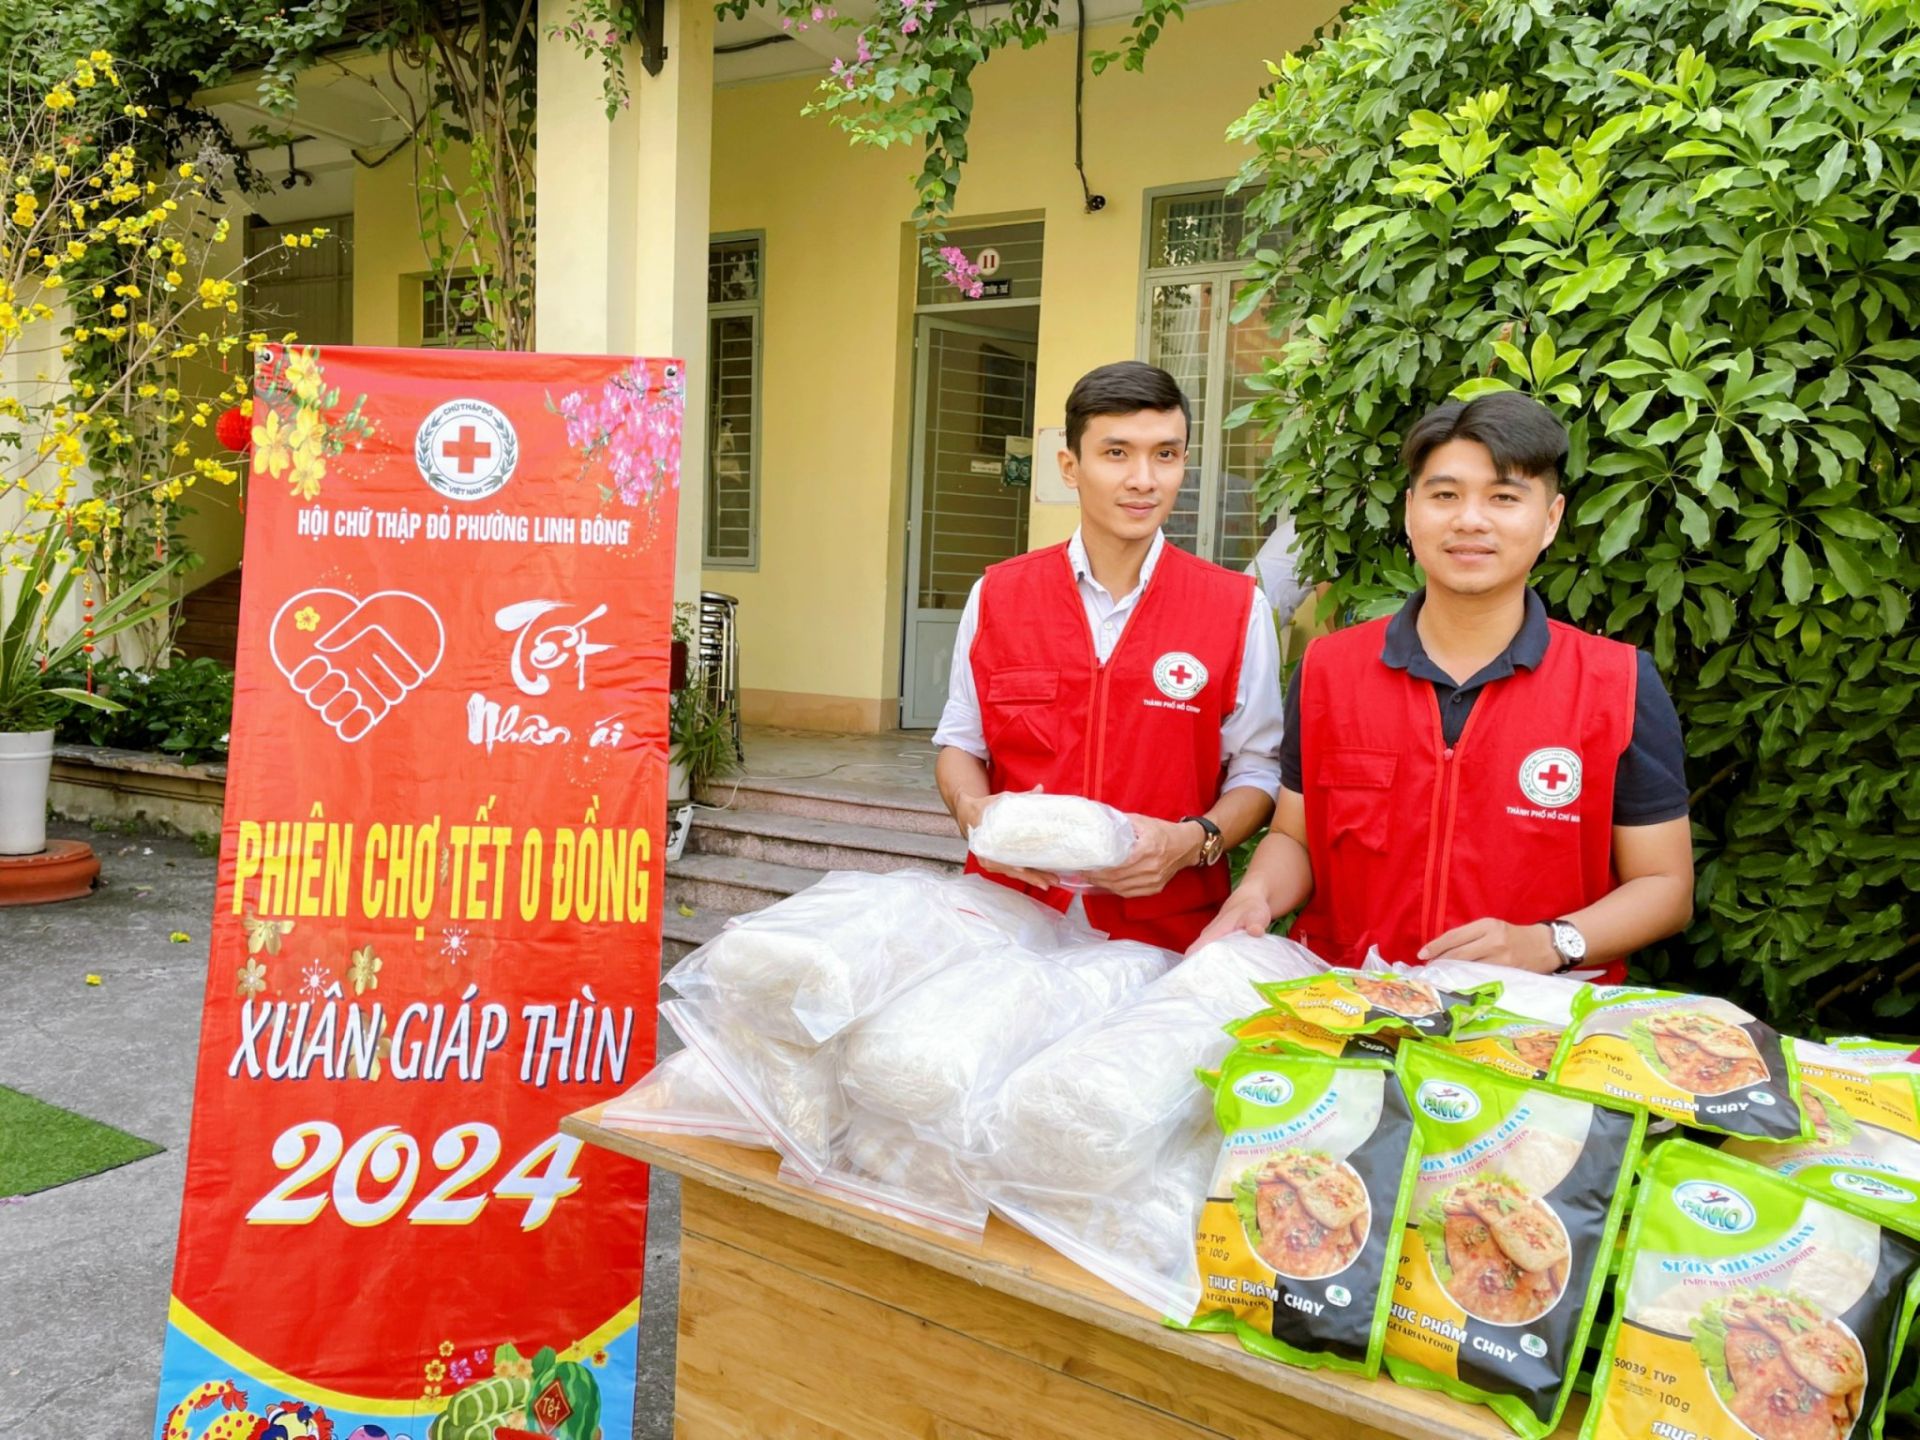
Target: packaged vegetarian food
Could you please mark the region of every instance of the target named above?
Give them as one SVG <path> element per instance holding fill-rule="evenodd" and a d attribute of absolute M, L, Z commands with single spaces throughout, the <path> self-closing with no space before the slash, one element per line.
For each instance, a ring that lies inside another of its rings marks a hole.
<path fill-rule="evenodd" d="M 1270 1008 L 1283 1010 L 1304 1023 L 1339 1034 L 1389 1033 L 1448 1036 L 1458 1024 L 1496 1003 L 1502 987 L 1494 982 L 1463 992 L 1446 991 L 1408 972 L 1334 969 L 1306 978 L 1258 987 Z"/>
<path fill-rule="evenodd" d="M 1555 1083 L 1644 1105 L 1660 1116 L 1697 1128 L 1734 1136 L 1779 1141 L 1809 1138 L 1812 1126 L 1801 1104 L 1796 1056 L 1778 1033 L 1729 1001 L 1715 997 L 1635 988 L 1593 988 L 1576 997 L 1573 1020 L 1556 1055 L 1551 1076 Z"/>
<path fill-rule="evenodd" d="M 1235 1050 L 1223 1063 L 1214 1086 L 1214 1116 L 1223 1133 L 1194 1241 L 1202 1293 L 1192 1328 L 1232 1332 L 1248 1351 L 1295 1364 L 1374 1375 L 1379 1367 L 1386 1311 L 1412 1162 L 1412 1120 L 1392 1067 L 1379 1059 Z"/>
<path fill-rule="evenodd" d="M 1783 1178 L 1730 1154 L 1674 1139 L 1651 1152 L 1630 1226 L 1611 1323 L 1582 1440 L 1640 1440 L 1644 1437 L 1689 1435 L 1696 1440 L 1882 1440 L 1884 1405 L 1920 1299 L 1920 1242 L 1881 1225 L 1842 1193 L 1817 1199 Z"/>
<path fill-rule="evenodd" d="M 1543 1079 L 1548 1075 L 1564 1029 L 1502 1008 L 1493 1008 L 1461 1024 L 1450 1038 L 1437 1039 L 1432 1043 L 1463 1059 L 1527 1079 Z"/>
<path fill-rule="evenodd" d="M 1810 1139 L 1783 1143 L 1727 1139 L 1721 1149 L 1796 1182 L 1818 1198 L 1839 1191 L 1887 1225 L 1920 1235 L 1920 1142 L 1875 1123 L 1886 1115 L 1868 1086 L 1857 1089 L 1828 1088 L 1848 1073 L 1819 1061 L 1824 1047 L 1795 1041 L 1802 1068 L 1802 1101 L 1814 1129 Z"/>
<path fill-rule="evenodd" d="M 1241 1048 L 1266 1051 L 1289 1050 L 1332 1056 L 1364 1055 L 1391 1060 L 1396 1052 L 1397 1035 L 1341 1034 L 1298 1019 L 1289 1010 L 1274 1008 L 1235 1021 L 1227 1027 L 1227 1032 Z"/>
<path fill-rule="evenodd" d="M 1415 1126 L 1416 1162 L 1386 1329 L 1385 1362 L 1395 1380 L 1489 1406 L 1518 1434 L 1537 1440 L 1556 1429 L 1581 1366 L 1644 1133 L 1645 1112 L 1463 1060 L 1435 1045 L 1404 1045 L 1397 1063 Z"/>

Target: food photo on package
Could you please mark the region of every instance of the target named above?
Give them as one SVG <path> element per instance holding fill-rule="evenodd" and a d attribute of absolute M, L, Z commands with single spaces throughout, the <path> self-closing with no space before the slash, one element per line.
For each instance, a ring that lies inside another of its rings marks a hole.
<path fill-rule="evenodd" d="M 1920 1241 L 1880 1224 L 1841 1194 L 1819 1200 L 1761 1167 L 1690 1141 L 1676 1139 L 1654 1149 L 1646 1165 L 1623 1259 L 1613 1318 L 1582 1435 L 1583 1440 L 1639 1440 L 1651 1436 L 1713 1440 L 1879 1440 L 1900 1432 L 1886 1423 L 1885 1404 L 1920 1302 Z"/>
<path fill-rule="evenodd" d="M 1819 1198 L 1838 1191 L 1888 1225 L 1920 1233 L 1920 1142 L 1875 1123 L 1886 1116 L 1871 1094 L 1830 1086 L 1837 1072 L 1809 1058 L 1824 1047 L 1795 1042 L 1801 1060 L 1802 1100 L 1815 1132 L 1809 1140 L 1781 1143 L 1727 1138 L 1719 1148 L 1791 1180 Z"/>
<path fill-rule="evenodd" d="M 1191 1329 L 1232 1332 L 1251 1353 L 1298 1365 L 1375 1375 L 1380 1362 L 1390 1275 L 1413 1156 L 1411 1116 L 1390 1064 L 1377 1059 L 1234 1051 L 1222 1065 L 1214 1085 L 1214 1115 L 1223 1133 L 1195 1240 L 1202 1299 Z"/>
<path fill-rule="evenodd" d="M 1303 1023 L 1341 1035 L 1391 1033 L 1430 1036 L 1449 1036 L 1459 1024 L 1497 1003 L 1502 987 L 1495 982 L 1463 992 L 1447 991 L 1404 972 L 1337 969 L 1310 977 L 1257 987 L 1270 1008 L 1284 1011 Z"/>
<path fill-rule="evenodd" d="M 1387 1324 L 1384 1361 L 1394 1380 L 1490 1407 L 1519 1435 L 1539 1440 L 1557 1427 L 1580 1368 L 1647 1122 L 1643 1110 L 1499 1072 L 1426 1045 L 1409 1045 L 1400 1053 L 1399 1074 L 1411 1107 L 1417 1160 Z"/>
<path fill-rule="evenodd" d="M 1572 1022 L 1554 1059 L 1551 1078 L 1555 1083 L 1644 1105 L 1657 1115 L 1695 1128 L 1732 1136 L 1784 1141 L 1809 1138 L 1812 1125 L 1801 1103 L 1798 1072 L 1793 1050 L 1777 1032 L 1731 1002 L 1715 997 L 1632 987 L 1596 988 L 1576 997 Z"/>
<path fill-rule="evenodd" d="M 1290 1051 L 1333 1056 L 1362 1055 L 1391 1061 L 1396 1053 L 1398 1037 L 1392 1034 L 1341 1034 L 1301 1020 L 1286 1009 L 1270 1009 L 1231 1023 L 1226 1031 L 1243 1048 L 1268 1052 Z"/>
<path fill-rule="evenodd" d="M 1525 1079 L 1544 1079 L 1548 1074 L 1565 1028 L 1496 1007 L 1462 1023 L 1449 1038 L 1436 1038 L 1433 1043 L 1457 1057 Z"/>
<path fill-rule="evenodd" d="M 1855 1115 L 1914 1140 L 1920 1140 L 1920 1065 L 1911 1046 L 1861 1037 L 1838 1037 L 1821 1044 L 1797 1040 L 1795 1049 L 1804 1078 L 1811 1078 L 1844 1101 Z"/>

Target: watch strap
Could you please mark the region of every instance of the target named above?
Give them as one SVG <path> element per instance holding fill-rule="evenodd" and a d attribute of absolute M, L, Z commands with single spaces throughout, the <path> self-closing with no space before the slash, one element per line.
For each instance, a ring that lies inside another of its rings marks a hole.
<path fill-rule="evenodd" d="M 1183 817 L 1180 823 L 1198 823 L 1206 834 L 1202 845 L 1201 864 L 1212 864 L 1217 862 L 1224 848 L 1224 835 L 1216 824 L 1202 814 Z"/>

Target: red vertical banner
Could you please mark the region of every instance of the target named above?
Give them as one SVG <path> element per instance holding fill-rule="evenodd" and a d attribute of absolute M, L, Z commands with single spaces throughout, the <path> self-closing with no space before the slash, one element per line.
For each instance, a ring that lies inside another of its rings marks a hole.
<path fill-rule="evenodd" d="M 652 1063 L 663 891 L 670 618 L 684 368 L 676 361 L 472 352 L 269 348 L 259 356 L 231 756 L 186 1185 L 155 1434 L 161 1440 L 244 1434 L 286 1440 L 486 1440 L 518 1434 L 616 1440 L 630 1433 L 646 1201 L 645 1172 L 558 1134 L 561 1116 L 620 1091 Z"/>

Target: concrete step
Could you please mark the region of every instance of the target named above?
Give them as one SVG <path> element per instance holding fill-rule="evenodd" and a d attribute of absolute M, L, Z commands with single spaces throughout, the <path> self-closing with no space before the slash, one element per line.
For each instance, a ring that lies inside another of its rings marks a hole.
<path fill-rule="evenodd" d="M 697 914 L 708 914 L 716 919 L 757 910 L 810 886 L 824 876 L 824 870 L 720 855 L 689 853 L 667 868 L 667 916 L 675 915 L 682 904 Z"/>
<path fill-rule="evenodd" d="M 718 934 L 728 916 L 718 912 L 696 910 L 690 915 L 682 914 L 680 905 L 670 901 L 662 920 L 662 974 L 668 971 L 686 955 Z"/>
<path fill-rule="evenodd" d="M 950 828 L 945 836 L 888 828 L 871 824 L 854 824 L 768 810 L 700 808 L 695 810 L 690 846 L 692 852 L 827 870 L 850 870 L 884 873 L 912 866 L 947 874 L 959 873 L 965 864 L 966 846 Z"/>
<path fill-rule="evenodd" d="M 792 778 L 743 776 L 714 781 L 702 787 L 697 797 L 701 803 L 718 808 L 770 812 L 839 823 L 935 836 L 955 836 L 954 822 L 936 792 L 907 786 L 858 786 Z"/>

